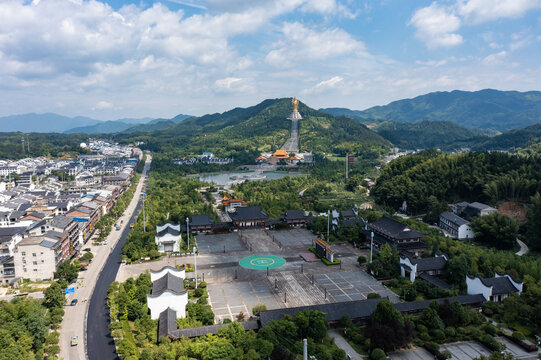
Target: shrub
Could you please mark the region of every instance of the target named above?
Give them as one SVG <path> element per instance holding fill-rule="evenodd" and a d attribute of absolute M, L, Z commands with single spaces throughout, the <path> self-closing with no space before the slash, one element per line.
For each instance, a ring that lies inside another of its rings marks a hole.
<path fill-rule="evenodd" d="M 351 318 L 348 316 L 343 316 L 339 321 L 339 326 L 343 328 L 349 328 L 353 326 L 353 324 Z"/>
<path fill-rule="evenodd" d="M 378 348 L 374 348 L 376 349 L 373 349 L 370 355 L 370 359 L 373 360 L 385 360 L 386 358 L 386 356 L 383 350 Z"/>
<path fill-rule="evenodd" d="M 197 300 L 197 304 L 207 305 L 208 303 L 208 301 L 206 297 L 202 297 Z"/>
<path fill-rule="evenodd" d="M 416 326 L 416 328 L 419 333 L 428 332 L 428 330 L 426 326 L 422 324 L 418 323 Z"/>
<path fill-rule="evenodd" d="M 267 310 L 267 308 L 265 304 L 257 304 L 252 308 L 252 312 L 254 316 L 259 316 L 260 312 L 263 311 Z"/>
<path fill-rule="evenodd" d="M 438 329 L 435 329 L 430 332 L 434 339 L 440 343 L 442 343 L 445 339 L 445 334 L 442 330 Z"/>
<path fill-rule="evenodd" d="M 230 318 L 227 318 L 223 319 L 222 323 L 224 324 L 231 323 L 232 323 L 232 322 Z"/>
<path fill-rule="evenodd" d="M 421 340 L 426 341 L 430 341 L 431 339 L 430 335 L 426 332 L 421 332 L 423 333 L 419 333 L 419 335 L 418 335 Z"/>
<path fill-rule="evenodd" d="M 245 314 L 241 311 L 236 317 L 237 321 L 239 321 L 240 322 L 245 320 Z"/>
<path fill-rule="evenodd" d="M 367 299 L 374 299 L 381 298 L 381 296 L 377 293 L 372 292 L 367 295 Z"/>
<path fill-rule="evenodd" d="M 472 337 L 474 337 L 476 339 L 480 339 L 482 335 L 482 332 L 477 328 L 471 328 L 471 333 Z"/>
<path fill-rule="evenodd" d="M 512 333 L 512 338 L 518 341 L 522 341 L 526 339 L 524 335 L 520 332 L 518 331 L 516 331 Z"/>
<path fill-rule="evenodd" d="M 445 329 L 445 333 L 446 337 L 450 338 L 454 338 L 456 335 L 456 331 L 454 327 L 448 327 Z"/>
<path fill-rule="evenodd" d="M 205 290 L 199 287 L 194 290 L 194 296 L 199 298 L 200 297 L 204 295 L 205 294 Z"/>
<path fill-rule="evenodd" d="M 360 266 L 361 266 L 367 262 L 367 260 L 365 256 L 359 256 L 357 260 Z"/>
<path fill-rule="evenodd" d="M 205 289 L 207 287 L 207 283 L 204 281 L 203 281 L 199 283 L 199 287 L 203 289 Z"/>
<path fill-rule="evenodd" d="M 503 344 L 502 344 L 495 340 L 495 338 L 490 335 L 486 334 L 481 337 L 480 341 L 490 349 L 494 351 L 498 351 L 502 350 Z"/>

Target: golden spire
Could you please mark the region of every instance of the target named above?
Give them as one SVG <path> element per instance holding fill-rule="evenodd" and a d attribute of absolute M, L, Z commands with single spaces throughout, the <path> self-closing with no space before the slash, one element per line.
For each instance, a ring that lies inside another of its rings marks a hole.
<path fill-rule="evenodd" d="M 298 112 L 298 108 L 299 100 L 295 97 L 293 97 L 292 101 L 291 101 L 293 105 L 293 113 Z"/>

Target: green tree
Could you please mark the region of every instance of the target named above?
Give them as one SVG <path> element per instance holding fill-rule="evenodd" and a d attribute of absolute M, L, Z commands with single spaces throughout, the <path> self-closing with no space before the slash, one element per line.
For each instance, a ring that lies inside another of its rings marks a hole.
<path fill-rule="evenodd" d="M 45 290 L 44 299 L 43 305 L 49 309 L 56 308 L 62 308 L 65 301 L 65 298 L 61 286 L 56 282 L 52 282 L 50 286 Z"/>
<path fill-rule="evenodd" d="M 490 246 L 500 249 L 511 249 L 515 246 L 518 233 L 518 224 L 517 220 L 501 214 L 494 212 L 488 215 L 476 217 L 471 223 L 471 225 L 475 233 L 476 240 Z"/>
<path fill-rule="evenodd" d="M 541 195 L 538 191 L 531 199 L 531 206 L 528 208 L 525 239 L 528 244 L 532 249 L 537 251 L 541 251 Z"/>
<path fill-rule="evenodd" d="M 300 338 L 311 338 L 317 342 L 322 340 L 325 336 L 327 332 L 329 327 L 328 323 L 325 319 L 326 314 L 318 311 L 303 310 L 295 314 L 295 323 L 298 329 Z"/>

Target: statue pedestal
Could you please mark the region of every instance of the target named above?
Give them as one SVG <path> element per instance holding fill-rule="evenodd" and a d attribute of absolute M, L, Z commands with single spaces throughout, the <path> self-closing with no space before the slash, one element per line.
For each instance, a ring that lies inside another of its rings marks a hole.
<path fill-rule="evenodd" d="M 298 112 L 292 112 L 288 118 L 290 120 L 301 120 L 302 118 L 301 114 L 297 111 Z"/>

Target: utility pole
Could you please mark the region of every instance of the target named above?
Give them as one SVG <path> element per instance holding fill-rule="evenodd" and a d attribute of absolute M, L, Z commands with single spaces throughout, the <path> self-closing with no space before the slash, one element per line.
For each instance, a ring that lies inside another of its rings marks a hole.
<path fill-rule="evenodd" d="M 195 281 L 195 287 L 197 290 L 197 273 L 196 256 L 196 248 L 194 245 L 193 249 L 194 259 L 194 265 Z"/>
<path fill-rule="evenodd" d="M 142 193 L 143 199 L 143 222 L 144 232 L 146 232 L 146 225 L 145 208 L 145 200 L 146 194 L 144 193 Z"/>
<path fill-rule="evenodd" d="M 372 230 L 371 234 L 371 238 L 370 251 L 370 263 L 372 263 L 373 253 L 373 245 L 374 233 Z"/>
<path fill-rule="evenodd" d="M 190 231 L 189 233 L 189 219 L 187 216 L 186 220 L 187 228 L 187 247 L 189 250 Z"/>
<path fill-rule="evenodd" d="M 345 158 L 346 162 L 346 174 L 345 178 L 348 179 L 348 160 L 349 156 L 348 158 L 348 153 L 346 153 L 346 160 Z"/>
<path fill-rule="evenodd" d="M 327 234 L 327 241 L 329 241 L 330 224 L 330 210 L 328 210 L 328 219 Z"/>

